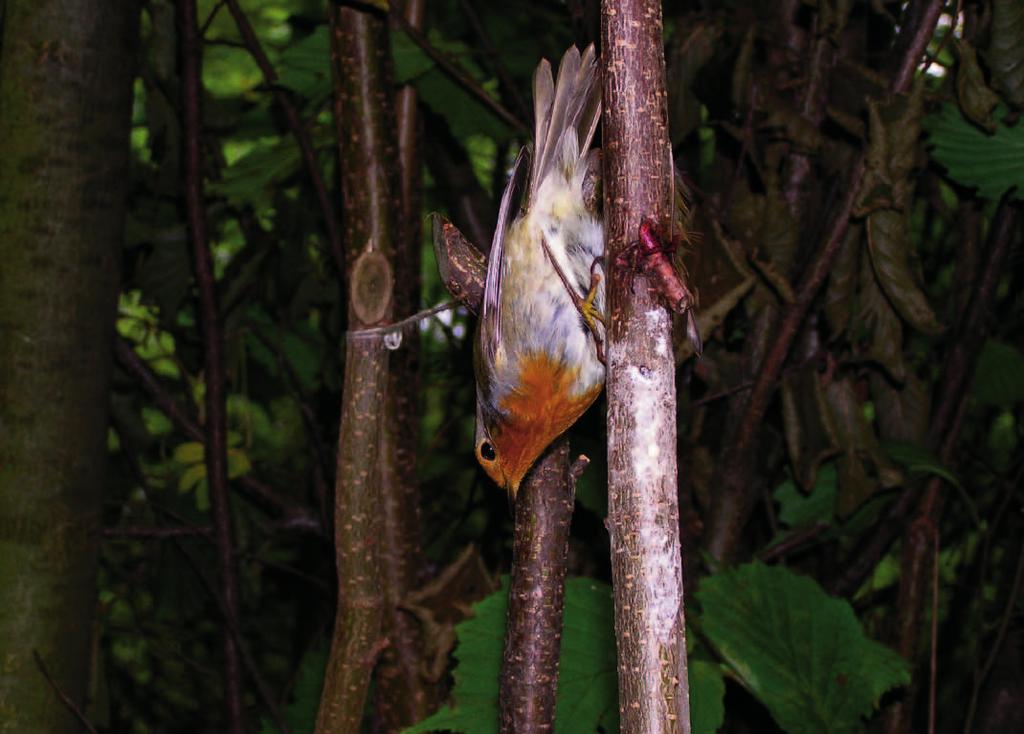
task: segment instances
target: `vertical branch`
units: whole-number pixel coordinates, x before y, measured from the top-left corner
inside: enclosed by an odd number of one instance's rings
[[[344,216],[349,324],[341,411],[335,494],[335,547],[338,583],[338,606],[316,728],[318,734],[359,731],[371,674],[382,646],[381,533],[380,441],[387,383],[388,355],[378,334],[360,334],[358,330],[390,321],[393,313],[393,252],[398,217],[394,120],[391,104],[386,21],[379,14],[331,5],[332,56]]]
[[[667,232],[672,174],[668,133],[661,4],[653,0],[603,0],[601,29],[604,79],[604,138],[603,175],[607,257],[610,272],[607,353],[609,529],[611,546],[619,668],[619,699],[623,731],[635,732],[690,731],[677,482],[675,367],[672,352],[671,317],[650,291],[646,279],[615,263],[637,237],[641,220],[651,218]]]
[[[416,588],[422,568],[422,551],[420,541],[420,503],[416,448],[419,438],[419,333],[413,330],[390,355],[387,396],[380,448],[381,494],[381,564],[384,605],[384,631],[389,644],[383,652],[377,674],[376,708],[381,726],[385,731],[396,731],[428,715],[436,703],[437,687],[420,675],[423,665],[423,643],[416,620],[400,607],[408,594]],[[395,240],[395,314],[398,319],[416,311],[420,301],[421,225],[421,172],[416,91],[409,84],[397,91],[395,103],[400,181],[399,193],[401,214]],[[425,0],[407,0],[404,9],[394,6],[392,12],[403,12],[411,27],[422,27]]]
[[[512,575],[509,592],[508,613],[499,695],[502,732],[523,732],[550,731],[555,718],[555,711],[569,537],[574,501],[575,479],[587,463],[582,459],[570,470],[568,438],[564,436],[554,442],[530,472],[516,500]]]
[[[207,239],[205,210],[202,196],[201,113],[201,68],[202,52],[197,21],[195,0],[179,0],[178,6],[181,31],[181,60],[184,113],[184,175],[188,229],[193,251],[194,269],[199,292],[200,318],[203,333],[206,419],[205,461],[213,515],[218,562],[221,574],[222,592],[227,620],[224,642],[225,658],[225,684],[229,731],[235,734],[245,731],[239,649],[230,629],[238,628],[239,588],[231,534],[231,520],[227,473],[227,429],[223,340],[215,288],[212,259]]]

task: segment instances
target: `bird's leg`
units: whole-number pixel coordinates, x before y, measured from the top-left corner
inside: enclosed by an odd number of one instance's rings
[[[594,268],[600,260],[596,259],[591,267],[591,286],[586,297],[582,299],[575,290],[563,272],[550,249],[545,237],[541,234],[541,244],[550,263],[561,281],[569,296],[595,341],[598,359],[604,364],[603,341],[597,330],[596,322],[600,321],[604,325],[604,318],[594,305],[601,277],[599,273],[594,272]]]

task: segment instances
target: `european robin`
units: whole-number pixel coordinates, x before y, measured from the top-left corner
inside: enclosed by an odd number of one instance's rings
[[[533,77],[535,124],[532,164],[526,147],[519,154],[502,198],[489,260],[475,345],[474,364],[477,383],[476,457],[488,475],[514,498],[525,474],[548,445],[575,422],[600,394],[606,376],[600,347],[604,339],[604,242],[601,216],[586,208],[583,188],[591,145],[601,112],[601,94],[595,50],[591,45],[581,54],[574,46],[564,54],[554,81],[549,62],[542,60]]]

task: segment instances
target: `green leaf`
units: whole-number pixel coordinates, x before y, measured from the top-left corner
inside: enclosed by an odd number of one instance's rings
[[[229,449],[227,454],[228,466],[228,475],[229,479],[234,479],[247,473],[251,470],[252,465],[247,453],[240,449]]]
[[[556,711],[556,731],[583,734],[592,734],[600,724],[606,731],[619,731],[616,659],[612,591],[609,585],[585,578],[569,578],[566,583],[564,620]]]
[[[779,520],[789,528],[799,528],[809,526],[819,522],[830,522],[835,515],[837,484],[837,476],[835,464],[830,462],[821,466],[817,472],[815,483],[810,492],[806,495],[799,490],[793,480],[787,480],[778,486],[772,496],[779,505]]]
[[[723,703],[725,688],[722,671],[719,665],[691,658],[688,662],[688,677],[690,689],[691,727],[691,734],[714,734],[724,721],[724,707]]]
[[[973,397],[980,402],[996,406],[1006,406],[1024,400],[1024,353],[1012,345],[989,339],[983,347],[975,371],[972,389]]]
[[[701,607],[701,630],[741,682],[767,707],[777,724],[789,734],[850,734],[861,730],[861,718],[870,714],[883,694],[892,687],[910,682],[906,664],[895,652],[865,636],[848,602],[828,596],[812,579],[794,574],[785,568],[753,563],[705,578],[696,594]]]
[[[204,462],[204,447],[202,443],[192,441],[181,444],[176,447],[173,453],[173,457],[176,462],[185,465],[190,465]]]
[[[394,79],[397,84],[405,84],[427,72],[435,66],[434,61],[403,31],[398,30],[391,33],[391,48],[394,65]]]
[[[599,725],[607,731],[618,731],[616,660],[611,590],[608,585],[586,578],[572,578],[566,582],[565,610],[556,714],[556,731],[574,734],[592,734]],[[406,730],[405,734],[444,730],[477,734],[490,734],[499,730],[498,709],[498,680],[503,651],[508,589],[508,580],[505,576],[501,588],[474,606],[474,617],[455,626],[459,642],[454,654],[458,662],[454,672],[453,703]]]
[[[503,577],[501,588],[474,606],[474,616],[456,626],[458,644],[453,654],[457,662],[453,675],[455,683],[452,693],[452,704],[444,707],[426,719],[406,729],[404,734],[448,730],[470,734],[492,734],[499,731],[498,707],[498,678],[502,659],[508,588],[508,577]]]
[[[190,491],[206,478],[206,467],[204,463],[199,463],[189,466],[179,479],[178,486],[179,492],[185,493]]]
[[[1024,124],[1018,122],[1013,128],[1000,121],[993,135],[987,135],[964,119],[956,105],[946,104],[940,110],[926,119],[926,125],[933,148],[932,156],[947,169],[951,178],[964,186],[976,188],[982,198],[997,199],[1010,188],[1016,186],[1015,198],[1024,197]],[[1005,109],[1001,107],[996,110],[996,119],[1003,117]]]
[[[901,442],[892,441],[883,443],[883,447],[891,458],[905,467],[911,474],[937,475],[959,489],[962,485],[955,474],[942,464],[938,457],[925,449],[913,444]]]
[[[283,52],[276,66],[279,84],[313,101],[325,99],[331,93],[330,56],[328,29],[326,25],[320,25],[309,36],[290,46]]]
[[[284,711],[284,717],[291,731],[295,734],[303,734],[307,732],[313,732],[318,711],[329,649],[325,644],[309,649],[303,657],[296,678],[292,701]],[[261,718],[261,734],[276,734],[280,731],[268,718]]]

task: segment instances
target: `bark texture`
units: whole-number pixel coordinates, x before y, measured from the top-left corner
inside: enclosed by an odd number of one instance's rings
[[[609,530],[611,546],[618,656],[619,700],[622,731],[635,732],[690,732],[677,478],[675,367],[673,358],[670,314],[651,291],[647,280],[617,262],[637,239],[641,221],[651,219],[660,231],[668,231],[673,176],[667,121],[661,4],[653,0],[604,0],[601,27],[604,81],[603,183],[607,257],[609,268],[607,360]]]
[[[382,16],[348,7],[331,7],[332,21],[337,126],[339,137],[350,333],[347,338],[335,491],[334,533],[338,584],[338,606],[316,728],[318,734],[360,731],[370,677],[383,646],[381,563],[381,480],[378,463],[388,375],[388,353],[379,334],[359,334],[357,330],[390,322],[393,312],[393,254],[399,216],[396,143],[390,79],[387,25]]]
[[[563,436],[551,446],[527,476],[516,502],[512,577],[510,585],[505,643],[499,693],[501,731],[506,732],[552,731],[554,725],[569,534],[574,503],[575,481],[588,462],[582,457],[570,466],[568,439]],[[455,226],[439,215],[433,215],[434,250],[442,280],[453,297],[475,314],[482,298],[487,265],[485,257]]]
[[[139,10],[132,2],[110,5],[93,0],[68,0],[40,3],[14,0],[0,7],[0,339],[0,636],[3,652],[0,668],[0,732],[73,733],[83,727],[58,696],[57,687],[73,705],[84,709],[96,599],[95,577],[106,445],[107,404],[129,156],[131,86]],[[52,687],[33,658],[34,652],[53,680]]]
[[[516,500],[512,575],[510,584],[503,664],[500,677],[499,700],[502,732],[551,732],[554,725],[569,535],[574,502],[574,478],[570,474],[568,437],[563,436],[554,442],[530,472]]]

